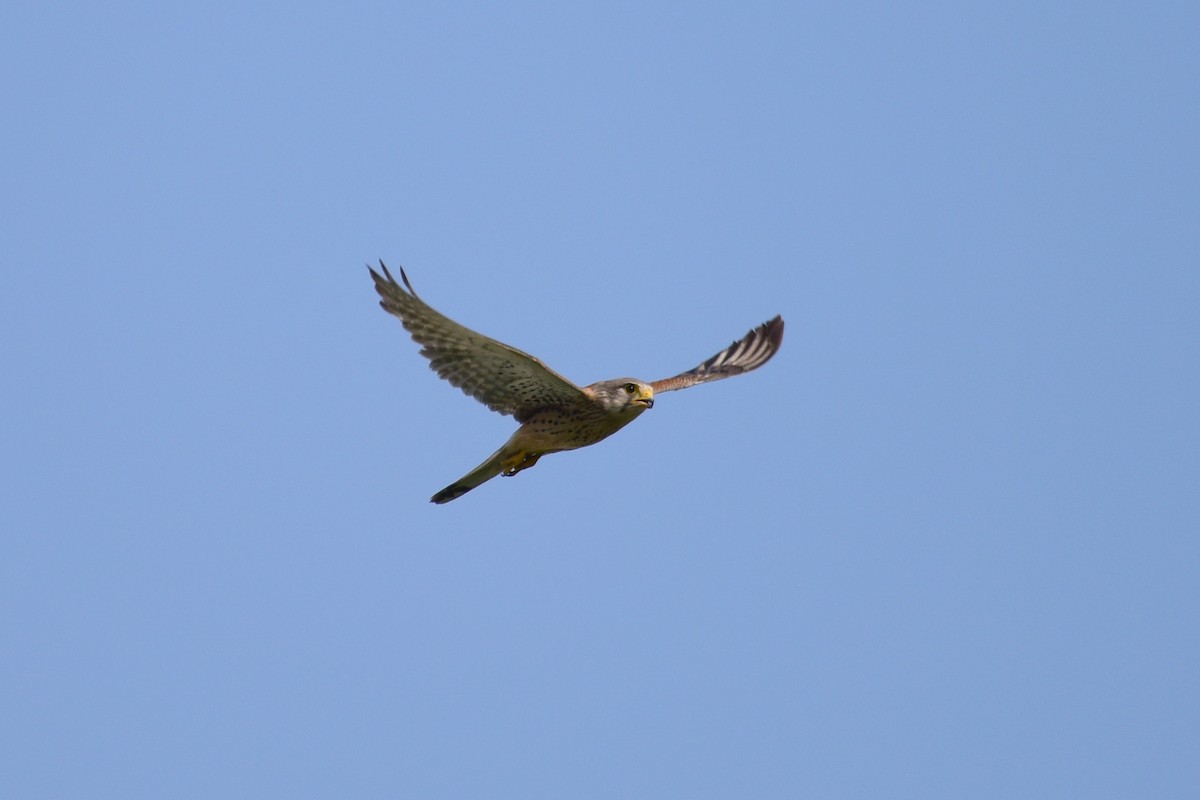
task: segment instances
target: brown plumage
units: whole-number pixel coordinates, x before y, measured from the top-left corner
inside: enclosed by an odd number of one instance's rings
[[[655,393],[675,390],[744,373],[765,364],[781,346],[784,324],[778,315],[695,368],[670,378],[648,383],[631,378],[603,381],[579,388],[533,356],[471,330],[440,314],[418,297],[401,268],[402,287],[381,261],[381,274],[368,266],[384,309],[399,318],[438,375],[496,412],[513,416],[521,425],[508,441],[478,467],[431,498],[433,503],[447,503],[497,475],[511,476],[534,465],[544,454],[588,446],[611,435],[653,406]]]

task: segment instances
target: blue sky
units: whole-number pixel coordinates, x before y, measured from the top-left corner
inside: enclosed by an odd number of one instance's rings
[[[842,798],[1191,797],[1199,781],[1200,331],[1200,59],[1194,3],[882,4],[48,4],[0,11],[4,95],[1,335],[5,380],[0,467],[0,794],[6,797]],[[364,262],[402,264],[426,301],[464,324],[531,352],[579,383],[626,375],[652,380],[689,368],[777,312],[788,321],[783,351],[760,372],[668,396],[619,435],[436,507],[427,498],[489,455],[515,427],[435,378],[397,322],[378,308]]]

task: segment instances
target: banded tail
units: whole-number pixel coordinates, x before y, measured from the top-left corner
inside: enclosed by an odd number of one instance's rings
[[[443,504],[458,498],[469,491],[503,472],[503,462],[506,455],[510,455],[508,442],[504,446],[495,452],[485,461],[466,475],[438,492],[431,498],[431,502],[438,504]]]

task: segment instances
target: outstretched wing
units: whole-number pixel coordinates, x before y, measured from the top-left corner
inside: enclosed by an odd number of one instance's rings
[[[727,348],[693,369],[670,378],[652,382],[651,385],[655,393],[685,388],[698,384],[730,377],[753,370],[767,362],[778,350],[782,342],[784,323],[780,315],[753,329],[743,338],[734,342]]]
[[[439,376],[499,413],[511,415],[522,423],[532,412],[548,407],[588,401],[580,388],[547,367],[537,358],[457,324],[432,308],[417,296],[401,268],[402,288],[381,261],[382,276],[368,265],[384,309],[399,318]]]

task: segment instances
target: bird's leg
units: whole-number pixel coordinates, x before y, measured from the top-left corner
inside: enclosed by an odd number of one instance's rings
[[[522,470],[534,466],[543,454],[539,452],[525,451],[521,451],[501,462],[502,470],[502,474],[507,477],[515,475]]]

